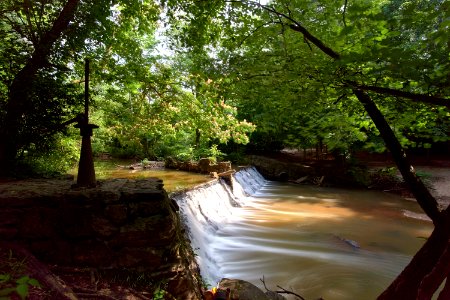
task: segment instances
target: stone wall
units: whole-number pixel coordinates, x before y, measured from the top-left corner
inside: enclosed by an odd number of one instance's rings
[[[124,179],[114,179],[99,183],[98,187],[90,189],[71,189],[71,180],[37,180],[17,181],[0,184],[0,240],[19,243],[28,249],[40,260],[64,266],[77,266],[145,272],[150,278],[167,281],[170,294],[182,299],[199,299],[198,287],[188,266],[190,262],[186,260],[182,245],[184,241],[180,229],[180,222],[177,212],[177,205],[169,199],[161,181],[157,179],[132,180]]]
[[[173,158],[168,157],[165,162],[165,167],[169,169],[173,169],[192,172],[198,173],[207,174],[214,172],[217,173],[221,173],[226,172],[231,170],[231,162],[222,162],[214,163],[211,159],[205,158],[200,159],[198,162],[194,161],[189,161],[185,162],[183,161],[179,161]]]
[[[309,176],[316,175],[316,170],[312,167],[304,164],[288,162],[283,162],[279,160],[267,157],[254,155],[250,155],[247,157],[249,163],[257,168],[260,173],[267,179],[272,180],[295,180],[301,177],[305,176]],[[284,176],[287,178],[282,178]]]
[[[291,181],[299,183],[303,183],[333,186],[349,186],[353,187],[361,185],[363,179],[362,176],[365,176],[364,168],[356,168],[355,165],[351,170],[348,165],[344,165],[338,161],[320,161],[308,164],[285,161],[263,156],[255,155],[250,155],[247,157],[248,163],[256,167],[259,172],[267,179],[272,180]]]

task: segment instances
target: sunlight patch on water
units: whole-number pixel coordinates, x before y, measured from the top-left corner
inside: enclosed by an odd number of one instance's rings
[[[432,230],[430,224],[405,217],[402,212],[405,206],[412,211],[417,209],[416,203],[402,202],[401,198],[378,192],[354,191],[277,184],[269,182],[247,201],[248,205],[240,208],[239,215],[242,219],[221,228],[209,245],[219,267],[220,273],[227,277],[242,278],[262,287],[260,280],[263,275],[272,282],[286,288],[290,288],[311,299],[321,298],[334,300],[355,299],[374,299],[402,269],[424,241],[417,236],[428,236]]]
[[[100,180],[116,178],[138,179],[153,178],[163,179],[164,189],[169,193],[195,187],[195,186],[212,180],[209,175],[188,172],[166,169],[155,169],[133,170],[119,166],[131,165],[133,161],[125,160],[108,160],[104,161],[95,161],[96,180]],[[68,173],[75,176],[76,181],[77,168],[75,168]]]
[[[278,202],[277,205],[273,205],[273,200],[258,198],[256,202],[255,200],[251,205],[244,207],[240,213],[244,217],[250,219],[256,222],[262,222],[279,223],[296,221],[300,221],[306,218],[310,222],[316,219],[331,219],[335,221],[339,221],[346,218],[351,218],[356,216],[356,212],[352,209],[340,206],[338,201],[334,199],[326,199],[323,201],[318,201],[315,203],[297,201],[286,201]]]

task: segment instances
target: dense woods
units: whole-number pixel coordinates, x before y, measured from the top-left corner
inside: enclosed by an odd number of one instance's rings
[[[100,126],[93,138],[94,153],[143,159],[162,159],[171,155],[185,161],[202,157],[237,159],[248,151],[273,151],[286,147],[304,149],[326,146],[329,153],[349,159],[357,151],[390,152],[410,189],[425,212],[434,222],[436,229],[409,266],[380,298],[385,299],[428,299],[449,275],[448,264],[450,211],[441,209],[414,171],[405,153],[430,149],[448,154],[450,71],[450,0],[363,0],[255,1],[195,0],[93,1],[61,0],[29,1],[5,0],[0,2],[0,103],[0,171],[5,174],[64,172],[76,163],[80,145],[79,133],[70,123],[83,109],[84,58],[91,59],[91,121]],[[450,284],[448,279],[440,300],[450,295]]]

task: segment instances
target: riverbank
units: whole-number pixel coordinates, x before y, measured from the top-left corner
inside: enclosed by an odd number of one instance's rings
[[[367,188],[380,190],[397,194],[408,200],[415,200],[403,182],[402,178],[390,156],[385,154],[368,154],[362,153],[356,156],[355,161],[351,164],[346,164],[333,160],[305,160],[299,151],[282,151],[281,152],[262,155],[255,155],[249,156],[249,160],[266,178],[276,180],[288,180],[301,184],[310,184],[354,188]],[[429,188],[432,194],[443,208],[450,205],[450,156],[442,156],[427,157],[422,156],[414,156],[410,159],[418,174]]]

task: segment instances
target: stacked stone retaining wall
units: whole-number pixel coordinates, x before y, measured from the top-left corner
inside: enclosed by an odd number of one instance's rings
[[[79,266],[143,272],[151,278],[168,282],[169,292],[181,299],[199,299],[198,286],[185,258],[181,245],[185,242],[180,230],[181,226],[177,212],[177,206],[168,197],[161,180],[155,179],[132,180],[124,179],[114,179],[99,183],[99,187],[88,189],[71,189],[71,180],[35,180],[17,181],[0,184],[0,240],[18,243],[30,250],[37,258],[45,262],[68,266]]]

